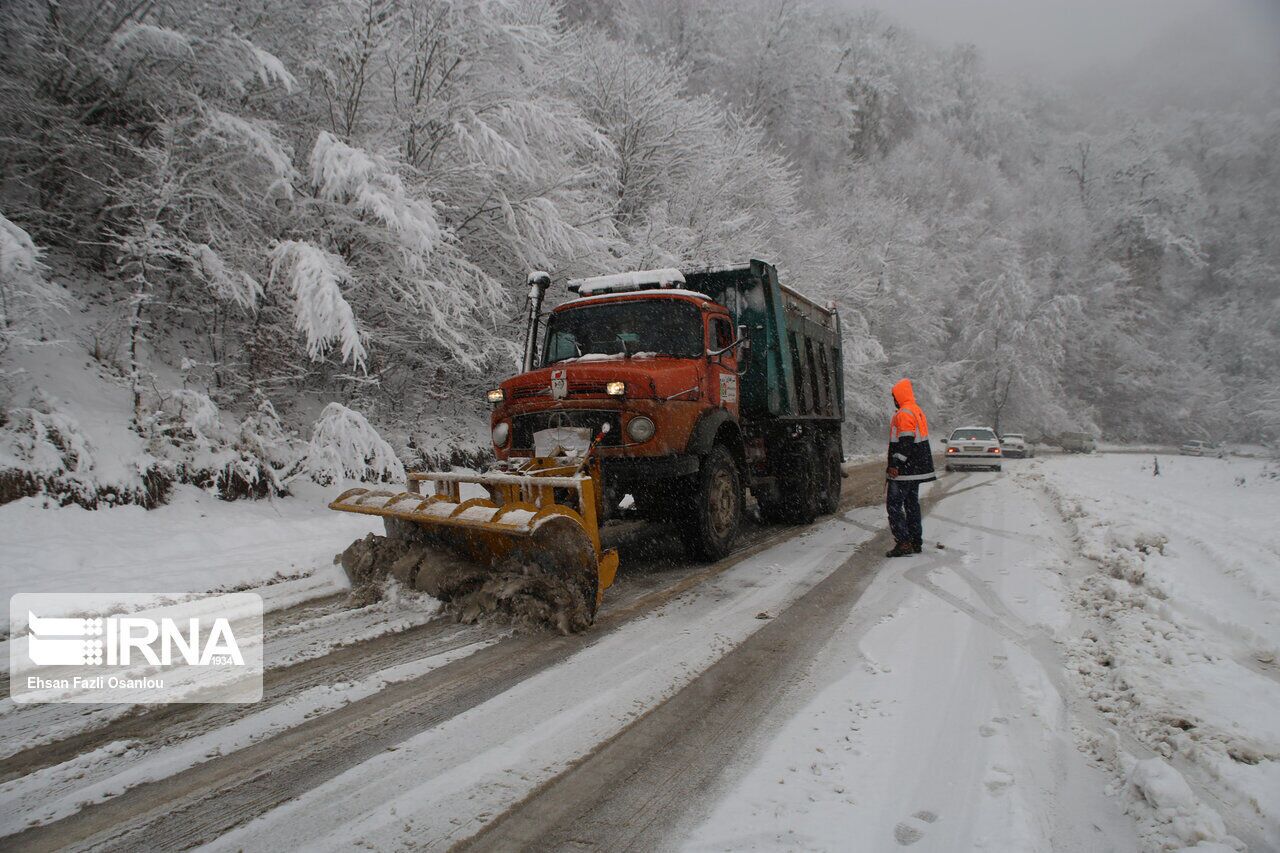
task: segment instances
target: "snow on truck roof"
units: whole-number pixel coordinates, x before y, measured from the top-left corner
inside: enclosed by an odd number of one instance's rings
[[[606,293],[630,292],[658,288],[670,288],[677,284],[685,284],[685,277],[680,270],[672,268],[661,268],[650,270],[645,270],[617,273],[580,279],[571,279],[568,284],[568,289],[584,297]]]
[[[564,303],[556,307],[556,311],[586,304],[607,301],[617,297],[642,295],[661,296],[688,297],[700,300],[704,302],[715,302],[707,294],[699,292],[677,288],[644,288],[644,289],[598,293],[590,296],[582,296]]]
[[[678,287],[686,283],[685,273],[676,268],[660,268],[656,269],[625,272],[568,280],[568,289],[580,297],[572,304],[581,304],[582,299],[629,293],[659,292],[671,295],[692,297],[714,301],[707,293]],[[836,314],[835,302],[830,302],[825,306],[785,284],[779,283],[779,287],[785,295],[795,301],[812,307],[825,315],[832,316]],[[689,268],[688,275],[701,276],[744,272],[752,269],[752,263],[742,264],[723,264]]]

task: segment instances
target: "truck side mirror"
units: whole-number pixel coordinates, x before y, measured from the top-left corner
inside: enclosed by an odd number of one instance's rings
[[[941,444],[945,445],[949,442],[948,441],[946,438],[941,439]]]

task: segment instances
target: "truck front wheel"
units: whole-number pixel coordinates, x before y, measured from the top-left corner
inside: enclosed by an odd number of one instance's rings
[[[743,510],[743,495],[739,471],[732,455],[724,445],[716,445],[706,457],[696,478],[696,491],[690,498],[689,512],[680,527],[686,550],[692,558],[712,561],[720,559],[729,553],[737,537]]]

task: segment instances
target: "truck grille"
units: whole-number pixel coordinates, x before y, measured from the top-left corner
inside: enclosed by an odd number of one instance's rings
[[[512,389],[512,399],[520,399],[541,396],[550,396],[550,391],[549,387],[529,386]]]
[[[517,415],[513,418],[512,447],[524,450],[532,449],[534,433],[554,426],[571,427],[588,427],[594,434],[604,422],[610,424],[610,430],[601,442],[604,447],[620,446],[622,442],[621,417],[619,412],[606,410],[555,410]]]
[[[582,381],[574,382],[570,381],[568,389],[570,395],[606,395],[606,381]],[[550,388],[546,385],[541,386],[529,386],[512,389],[511,395],[512,399],[523,399],[544,396],[550,396]]]

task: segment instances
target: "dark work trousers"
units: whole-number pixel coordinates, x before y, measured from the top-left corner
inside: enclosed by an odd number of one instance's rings
[[[919,481],[891,481],[887,483],[886,505],[889,522],[895,542],[904,542],[920,545],[922,541],[922,523],[919,499]]]

